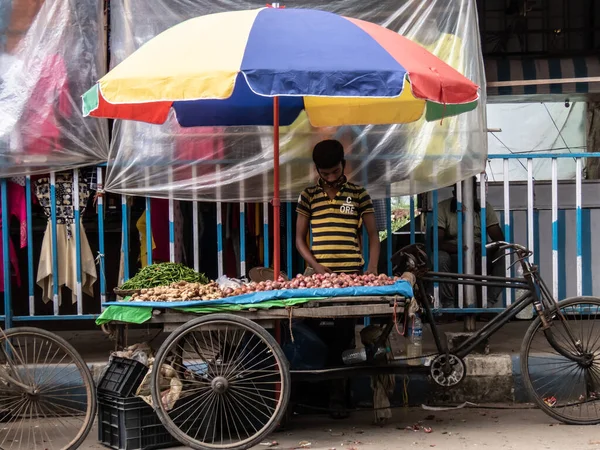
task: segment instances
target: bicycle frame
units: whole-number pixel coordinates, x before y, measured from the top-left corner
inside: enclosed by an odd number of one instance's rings
[[[438,352],[443,353],[451,353],[463,358],[479,345],[490,337],[527,307],[532,304],[541,321],[545,336],[553,349],[563,356],[579,363],[585,362],[584,356],[575,354],[558,345],[552,333],[549,323],[550,314],[554,312],[560,313],[547,286],[539,274],[537,267],[529,262],[524,251],[517,252],[518,262],[523,269],[524,278],[499,277],[482,275],[454,274],[450,273],[428,272],[417,278],[417,291],[420,295],[414,295],[417,301],[423,309],[430,326]],[[447,342],[442,340],[440,332],[435,322],[432,308],[424,286],[425,281],[440,283],[520,289],[526,291],[512,305],[496,316],[480,330],[455,348],[448,348]],[[577,345],[577,341],[566,325],[568,336]]]

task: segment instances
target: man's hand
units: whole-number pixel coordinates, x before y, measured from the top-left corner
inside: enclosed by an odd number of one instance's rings
[[[313,268],[315,272],[315,273],[319,274],[332,273],[332,270],[320,264],[316,264]]]
[[[368,274],[372,274],[376,275],[378,274],[378,270],[377,265],[376,263],[369,263],[366,273]]]

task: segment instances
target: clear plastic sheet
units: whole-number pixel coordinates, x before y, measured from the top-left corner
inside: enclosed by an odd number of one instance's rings
[[[421,0],[364,2],[359,0],[349,0],[328,2],[311,0],[300,2],[285,2],[286,7],[322,9],[384,25],[418,42],[482,87],[480,106],[472,112],[430,124],[423,120],[406,125],[349,127],[313,129],[303,115],[291,127],[281,128],[281,196],[283,201],[295,201],[302,189],[316,181],[311,156],[313,144],[324,138],[337,138],[345,144],[348,162],[346,174],[352,181],[365,185],[374,199],[423,192],[452,183],[484,170],[487,152],[484,75],[480,46],[475,0],[433,0],[425,2]],[[226,201],[268,201],[272,196],[273,140],[271,127],[181,128],[173,118],[162,126],[130,122],[116,122],[106,185],[110,192],[187,200]],[[115,65],[152,37],[173,25],[194,16],[225,11],[263,7],[265,2],[159,0],[112,0],[111,5],[111,66]]]
[[[49,172],[53,169],[73,168],[107,161],[109,145],[107,120],[83,119],[80,109],[80,95],[104,73],[106,68],[106,50],[103,2],[96,0],[48,0],[44,1],[6,0],[0,3],[0,177]]]

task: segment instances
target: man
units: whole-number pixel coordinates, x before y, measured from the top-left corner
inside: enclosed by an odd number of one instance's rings
[[[452,198],[440,202],[438,206],[438,214],[439,272],[456,273],[458,269],[458,219],[457,210],[456,187],[454,187]],[[476,270],[481,271],[481,220],[480,216],[481,206],[477,194],[477,180],[473,176],[474,214],[474,233],[476,264]],[[486,230],[488,238],[487,243],[504,240],[504,235],[499,223],[498,217],[493,207],[486,201]],[[440,299],[443,307],[457,307],[456,286],[448,283],[440,283]],[[488,253],[487,257],[488,275],[504,276],[505,271],[503,258],[493,265],[493,261],[500,255]],[[488,306],[493,308],[498,301],[501,288],[488,287]]]
[[[308,265],[317,273],[358,273],[363,271],[364,263],[360,249],[359,232],[361,225],[365,225],[369,238],[369,264],[366,272],[376,273],[380,247],[373,205],[370,196],[364,188],[349,182],[344,175],[345,163],[343,144],[336,140],[325,140],[318,143],[313,150],[313,158],[319,177],[317,185],[305,189],[300,195],[297,208],[296,247]],[[313,239],[312,248],[309,248],[307,241],[309,226],[312,230]]]
[[[313,150],[313,160],[320,178],[317,184],[304,190],[299,196],[297,208],[296,239],[296,247],[310,268],[317,273],[362,273],[365,265],[361,252],[360,233],[362,225],[366,228],[369,239],[369,261],[367,272],[377,274],[380,245],[373,206],[370,196],[364,188],[348,181],[344,174],[345,167],[344,148],[338,140],[325,140],[318,143]],[[356,321],[352,319],[335,320],[332,327],[322,327],[320,320],[305,322],[328,346],[327,363],[330,367],[342,365],[341,353],[345,350],[353,347]],[[344,409],[347,405],[347,380],[337,381],[331,384],[329,391],[332,418],[345,418],[348,414]],[[312,230],[312,249],[307,242],[309,226]]]

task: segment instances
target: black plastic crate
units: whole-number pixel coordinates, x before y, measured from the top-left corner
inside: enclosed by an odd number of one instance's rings
[[[97,389],[99,393],[107,394],[124,398],[134,395],[136,390],[149,370],[147,366],[136,360],[117,357],[113,357],[105,373],[99,383]]]
[[[104,445],[111,448],[121,450],[137,450],[156,449],[182,445],[164,428],[154,409],[141,399],[137,397],[122,398],[106,394],[98,393],[98,431],[99,441]],[[176,413],[175,424],[188,424],[184,429],[187,434],[197,432],[199,436],[210,437],[215,424],[212,419],[207,422],[194,420],[192,415],[197,414],[198,407],[194,404],[198,401],[194,395],[177,401],[174,408],[182,408]],[[192,406],[187,409],[185,403],[194,402]],[[191,430],[189,424],[194,425]],[[199,433],[201,428],[204,433]]]
[[[113,449],[122,450],[146,450],[163,448],[180,445],[178,441],[170,434],[162,424],[152,407],[138,397],[122,398],[98,393],[98,439],[104,445]]]

